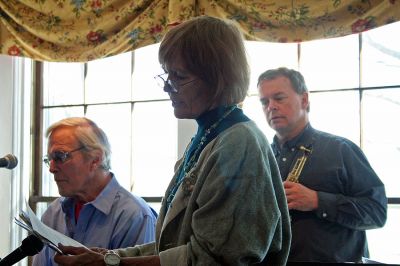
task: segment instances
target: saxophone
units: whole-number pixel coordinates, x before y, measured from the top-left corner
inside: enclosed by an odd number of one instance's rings
[[[289,173],[286,179],[288,181],[294,182],[296,183],[300,182],[298,180],[308,156],[311,152],[313,150],[305,148],[304,146],[301,146],[298,148],[304,152],[302,156],[296,160],[296,161],[292,169]]]

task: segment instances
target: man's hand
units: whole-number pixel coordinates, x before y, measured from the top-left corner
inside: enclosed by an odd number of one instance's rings
[[[287,200],[289,210],[310,211],[314,210],[318,208],[318,197],[317,192],[306,187],[298,183],[288,181],[284,181],[283,183]]]
[[[64,246],[60,245],[59,247],[63,252],[65,254],[70,254],[68,255],[64,255],[57,253],[54,257],[55,262],[62,266],[105,266],[103,254],[96,252],[98,248],[89,249],[80,247]],[[102,253],[103,249],[98,249]]]

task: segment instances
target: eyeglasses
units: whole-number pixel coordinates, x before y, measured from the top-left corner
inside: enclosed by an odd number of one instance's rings
[[[50,167],[50,163],[52,159],[55,163],[59,163],[63,164],[64,163],[71,158],[71,153],[78,151],[84,148],[84,146],[81,147],[67,152],[65,151],[54,151],[53,153],[49,154],[44,157],[43,162],[49,167]]]
[[[154,77],[154,78],[156,81],[158,86],[162,88],[166,92],[178,93],[178,87],[181,87],[191,83],[198,79],[196,79],[196,78],[189,81],[181,84],[177,84],[176,81],[171,80],[169,77],[168,73],[164,73]]]

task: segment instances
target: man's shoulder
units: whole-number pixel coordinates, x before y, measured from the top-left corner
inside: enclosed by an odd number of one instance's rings
[[[145,215],[152,215],[153,213],[150,207],[146,201],[141,197],[129,191],[122,187],[118,190],[117,194],[119,198],[119,207],[117,208],[122,208],[126,210],[130,210],[136,212],[141,212]]]
[[[312,136],[313,134],[313,139],[316,141],[322,142],[328,144],[336,144],[334,145],[340,144],[344,144],[352,146],[357,144],[354,143],[354,142],[349,139],[345,137],[334,134],[329,132],[313,129]]]

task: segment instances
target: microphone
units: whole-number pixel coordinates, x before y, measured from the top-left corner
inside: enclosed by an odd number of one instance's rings
[[[0,158],[0,168],[2,168],[4,167],[8,169],[12,169],[16,167],[18,163],[18,159],[14,155],[10,154],[8,154],[2,158]]]
[[[27,256],[31,256],[35,255],[41,251],[44,245],[42,241],[35,235],[31,234],[23,240],[21,246],[8,255],[0,261],[0,266],[9,266],[13,265]]]

